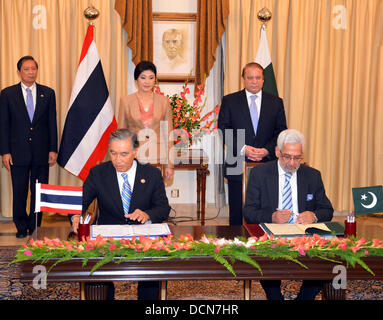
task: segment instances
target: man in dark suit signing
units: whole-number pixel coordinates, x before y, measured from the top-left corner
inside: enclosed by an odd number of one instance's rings
[[[284,131],[279,135],[275,152],[277,160],[262,164],[251,169],[246,192],[246,199],[244,209],[244,219],[248,224],[271,223],[295,223],[308,224],[332,220],[333,214],[333,207],[326,195],[320,172],[313,168],[301,164],[304,148],[304,137],[298,130],[289,129]],[[304,280],[297,299],[314,299],[321,289],[322,282]],[[280,288],[281,280],[272,281],[260,281],[268,299],[283,300]]]
[[[160,223],[167,219],[170,211],[170,207],[167,198],[164,184],[160,170],[152,166],[140,164],[135,158],[137,154],[139,143],[135,134],[126,129],[118,129],[111,134],[109,141],[109,149],[111,161],[100,164],[92,168],[83,186],[83,213],[85,213],[92,201],[97,198],[99,213],[95,224],[131,224]],[[157,299],[159,291],[159,282],[153,281],[139,281],[138,286],[138,299],[147,299],[152,300]],[[74,233],[78,228],[80,215],[76,215],[72,219]],[[114,290],[111,282],[109,285],[112,291]],[[114,295],[109,292],[109,299]]]
[[[243,204],[242,195],[242,181],[243,161],[252,162],[264,162],[275,159],[274,151],[278,134],[282,131],[287,128],[283,101],[278,97],[267,93],[262,90],[264,79],[264,69],[257,63],[253,62],[248,64],[243,68],[242,75],[245,89],[225,96],[223,98],[218,119],[218,126],[222,133],[225,147],[226,145],[225,170],[225,176],[228,180],[229,218],[230,225],[242,225],[242,208]]]
[[[53,166],[56,162],[57,156],[57,132],[55,92],[51,88],[35,83],[38,71],[38,65],[32,56],[24,56],[17,63],[18,74],[21,79],[20,83],[3,89],[0,94],[0,150],[3,166],[11,173],[13,194],[13,220],[17,229],[16,238],[23,238],[32,233],[36,226],[35,201],[35,184],[37,179],[40,183],[48,183],[49,171],[49,166]],[[30,213],[26,213],[26,207],[29,184],[31,192]],[[37,226],[41,225],[41,213],[37,214]]]

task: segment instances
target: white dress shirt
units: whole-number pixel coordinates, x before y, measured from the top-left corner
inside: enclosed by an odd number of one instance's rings
[[[36,106],[36,102],[37,90],[36,83],[34,83],[31,87],[27,87],[23,82],[21,82],[21,86],[25,103],[26,105],[27,103],[27,93],[26,89],[28,88],[32,89],[31,90],[33,101],[33,107],[35,111]]]
[[[136,160],[134,160],[132,166],[128,171],[124,172],[119,172],[116,170],[117,177],[120,191],[120,195],[121,194],[123,186],[124,180],[123,176],[122,178],[122,173],[126,173],[128,176],[128,181],[130,185],[132,193],[133,194],[135,178],[136,176],[137,167],[137,163]],[[150,219],[146,221],[145,224],[151,224],[151,220]]]
[[[132,165],[130,169],[128,171],[124,172],[119,172],[116,170],[117,177],[120,191],[120,195],[121,193],[123,188],[124,178],[122,177],[122,173],[126,173],[128,176],[128,181],[130,185],[132,193],[133,193],[135,177],[136,176],[137,164],[136,160],[134,160]]]
[[[294,221],[292,222],[296,222],[296,218],[299,213],[298,202],[297,178],[297,174],[295,171],[290,178],[290,183],[292,195],[292,210],[294,214]],[[286,173],[280,165],[279,160],[276,162],[278,163],[279,185],[278,208],[282,210],[282,194],[285,182],[285,173]]]

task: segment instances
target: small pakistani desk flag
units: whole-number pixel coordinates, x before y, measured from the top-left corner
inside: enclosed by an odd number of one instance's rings
[[[374,186],[357,188],[352,189],[354,205],[354,214],[363,214],[378,213],[383,212],[383,186],[382,185],[378,186]]]

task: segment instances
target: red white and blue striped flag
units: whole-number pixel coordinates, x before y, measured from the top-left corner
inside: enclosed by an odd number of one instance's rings
[[[108,146],[108,140],[111,133],[118,128],[111,102],[101,63],[93,36],[94,32],[94,26],[89,24],[83,45],[78,69],[73,87],[68,111],[63,132],[57,161],[59,165],[84,181],[88,175],[90,169],[104,159]]]
[[[82,214],[82,187],[72,186],[62,186],[36,183],[36,197],[35,212],[47,211],[48,212],[71,214]]]

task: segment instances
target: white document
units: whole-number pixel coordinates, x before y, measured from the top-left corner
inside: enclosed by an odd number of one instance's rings
[[[155,224],[131,225],[92,225],[90,235],[91,239],[95,239],[99,234],[105,238],[109,238],[113,237],[115,239],[127,238],[131,238],[134,236],[138,236],[142,235],[151,237],[152,238],[160,236],[165,236],[172,233],[167,223],[159,223]]]

